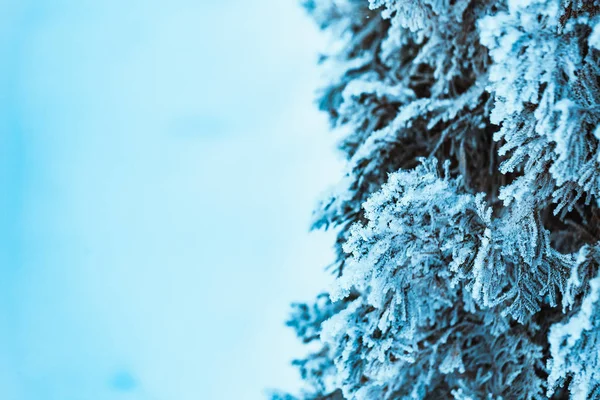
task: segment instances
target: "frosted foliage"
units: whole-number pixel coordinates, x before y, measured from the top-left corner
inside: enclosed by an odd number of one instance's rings
[[[482,308],[494,307],[500,304],[504,306],[503,314],[524,322],[532,313],[537,312],[544,297],[552,305],[556,305],[556,295],[563,290],[566,279],[575,260],[573,256],[560,254],[550,246],[548,233],[527,205],[522,204],[501,218],[492,218],[491,210],[483,200],[483,195],[475,196],[461,192],[459,180],[438,177],[435,160],[431,160],[411,171],[400,171],[391,175],[382,189],[371,197],[364,206],[367,225],[354,225],[343,249],[350,255],[343,274],[331,294],[332,300],[338,300],[354,290],[362,293],[368,304],[378,308],[390,301],[394,307],[390,314],[398,316],[412,329],[420,322],[436,322],[435,310],[454,303],[455,299],[450,295],[459,281],[463,281],[474,302]],[[422,278],[423,286],[416,285],[417,277]],[[441,263],[445,268],[435,268],[436,263]]]
[[[430,160],[410,171],[400,171],[390,176],[387,184],[365,203],[367,225],[354,225],[344,248],[351,256],[330,297],[337,301],[352,293],[359,292],[363,295],[351,302],[350,306],[323,324],[322,340],[332,348],[340,385],[346,398],[357,399],[425,398],[445,386],[476,396],[486,393],[517,396],[503,380],[526,376],[532,380],[522,398],[539,398],[542,382],[533,375],[540,362],[540,349],[533,344],[526,329],[518,330],[518,337],[508,330],[511,318],[501,317],[493,322],[492,315],[498,305],[510,304],[505,314],[529,313],[529,303],[523,299],[531,295],[529,302],[536,302],[543,283],[537,285],[533,294],[528,287],[519,288],[519,274],[513,265],[501,265],[514,259],[503,254],[501,245],[513,245],[506,237],[501,244],[494,236],[502,234],[502,226],[492,223],[491,211],[479,196],[461,193],[461,181],[438,176],[435,160]],[[500,376],[495,369],[496,365],[510,365],[514,360],[519,362],[507,376]],[[484,263],[494,254],[501,272],[497,274]],[[486,375],[480,382],[465,382],[462,377],[472,373]],[[494,346],[514,344],[514,352],[509,354]],[[500,295],[491,288],[516,292],[514,296]],[[478,357],[488,357],[489,368]],[[476,299],[472,292],[487,294]],[[481,339],[487,342],[476,345]]]
[[[369,0],[371,8],[384,7],[383,16],[387,18],[393,17],[402,27],[408,28],[412,31],[416,31],[431,27],[437,20],[444,19],[454,19],[454,23],[461,22],[464,11],[470,4],[470,0],[457,0],[459,1],[446,0]]]
[[[528,1],[509,1],[508,10],[480,19],[481,42],[490,49],[490,55],[494,62],[490,67],[488,90],[494,93],[495,104],[490,121],[503,126],[494,139],[505,141],[499,153],[510,155],[501,167],[501,172],[523,171],[528,180],[544,179],[554,193],[553,200],[558,204],[557,213],[565,206],[569,211],[581,197],[589,202],[600,194],[600,155],[598,138],[594,133],[600,119],[600,83],[598,79],[600,72],[600,54],[595,46],[597,34],[595,13],[598,5],[593,1],[580,1],[532,0]],[[540,176],[550,172],[551,181]],[[514,183],[520,186],[522,180]]]
[[[435,17],[440,19],[427,29],[414,32],[404,26],[398,18],[384,19],[378,10],[370,10],[366,1],[346,1],[343,6],[334,6],[335,26],[344,28],[337,47],[341,47],[338,53],[325,56],[324,62],[335,66],[330,85],[323,92],[320,107],[330,114],[333,125],[350,133],[340,141],[340,147],[349,160],[345,179],[324,199],[315,216],[314,225],[318,227],[346,224],[362,214],[361,205],[369,195],[379,189],[389,174],[399,168],[414,167],[419,157],[433,154],[445,159],[451,156],[458,160],[465,153],[483,155],[471,161],[481,167],[479,171],[466,178],[478,185],[486,184],[483,175],[491,161],[484,156],[491,145],[487,116],[491,107],[489,96],[485,91],[484,71],[488,59],[484,48],[478,45],[475,16],[487,7],[481,1],[468,8],[469,2],[461,2],[463,12],[455,11],[469,29],[465,30],[456,20],[448,21],[443,12]],[[310,1],[310,8],[327,10],[329,1]],[[408,8],[415,2],[405,2]]]
[[[287,325],[294,329],[299,339],[306,344],[319,342],[320,338],[322,323],[333,316],[345,307],[344,303],[332,303],[327,293],[320,294],[312,305],[301,303],[297,303],[293,304],[293,311]],[[294,360],[293,364],[299,368],[302,379],[311,385],[313,390],[305,393],[303,398],[307,399],[318,398],[318,393],[326,392],[329,390],[335,392],[335,388],[331,387],[336,374],[336,369],[330,356],[328,345],[317,345],[318,350],[303,359]]]
[[[321,200],[314,214],[313,227],[337,230],[334,284],[312,304],[297,304],[288,323],[313,351],[295,362],[306,385],[299,397],[279,393],[275,398],[312,400],[421,399],[497,400],[502,399],[600,399],[600,207],[600,0],[306,0],[303,5],[334,40],[329,51],[320,58],[329,80],[319,93],[319,108],[329,115],[331,127],[340,137],[339,148],[347,163],[342,177]]]
[[[572,398],[579,400],[600,398],[600,275],[589,281],[589,292],[584,298],[578,311],[564,322],[554,325],[550,331],[549,338],[551,357],[547,364],[550,371],[548,395],[551,395],[556,387],[563,385],[567,377],[571,377],[570,387]]]

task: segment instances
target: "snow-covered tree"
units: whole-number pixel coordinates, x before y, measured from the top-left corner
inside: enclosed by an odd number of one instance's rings
[[[336,284],[311,304],[297,304],[288,323],[305,343],[315,343],[319,350],[296,362],[307,385],[300,399],[600,399],[600,4],[598,0],[307,0],[303,3],[321,28],[337,38],[330,53],[322,57],[331,72],[330,84],[321,91],[319,106],[330,116],[332,127],[346,133],[338,146],[348,160],[344,175],[323,200],[315,213],[314,228],[337,229]],[[275,395],[279,398],[298,398],[290,395]]]

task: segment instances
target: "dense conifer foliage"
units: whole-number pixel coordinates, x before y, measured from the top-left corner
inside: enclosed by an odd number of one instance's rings
[[[307,386],[299,399],[600,399],[600,49],[600,0],[305,0],[305,6],[320,27],[336,38],[332,51],[322,58],[332,72],[330,83],[320,91],[320,108],[328,113],[333,128],[346,132],[338,147],[348,159],[345,174],[322,201],[315,215],[314,228],[337,229],[336,284],[311,304],[296,304],[289,322],[301,340],[319,349],[296,363]],[[298,398],[290,395],[275,395],[279,398]]]

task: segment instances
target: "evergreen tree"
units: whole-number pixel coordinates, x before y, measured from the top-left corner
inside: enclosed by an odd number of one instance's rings
[[[305,0],[305,6],[320,26],[337,38],[333,51],[322,59],[335,73],[320,95],[320,108],[328,113],[333,127],[347,133],[338,146],[348,160],[345,174],[315,212],[314,228],[337,229],[336,284],[312,304],[296,304],[289,322],[304,343],[317,343],[319,350],[296,362],[307,385],[300,399],[600,399],[600,28],[600,0]],[[275,398],[297,398],[278,394]]]

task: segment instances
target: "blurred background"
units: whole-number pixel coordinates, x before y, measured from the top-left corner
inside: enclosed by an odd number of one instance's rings
[[[0,398],[4,400],[83,400],[118,399],[161,400],[262,399],[266,388],[298,389],[299,377],[289,362],[305,351],[284,323],[292,300],[311,300],[330,279],[323,267],[332,261],[331,238],[323,233],[308,234],[311,210],[320,192],[337,179],[339,168],[325,116],[317,112],[313,95],[320,82],[316,56],[324,41],[296,0],[0,0],[0,315]]]

